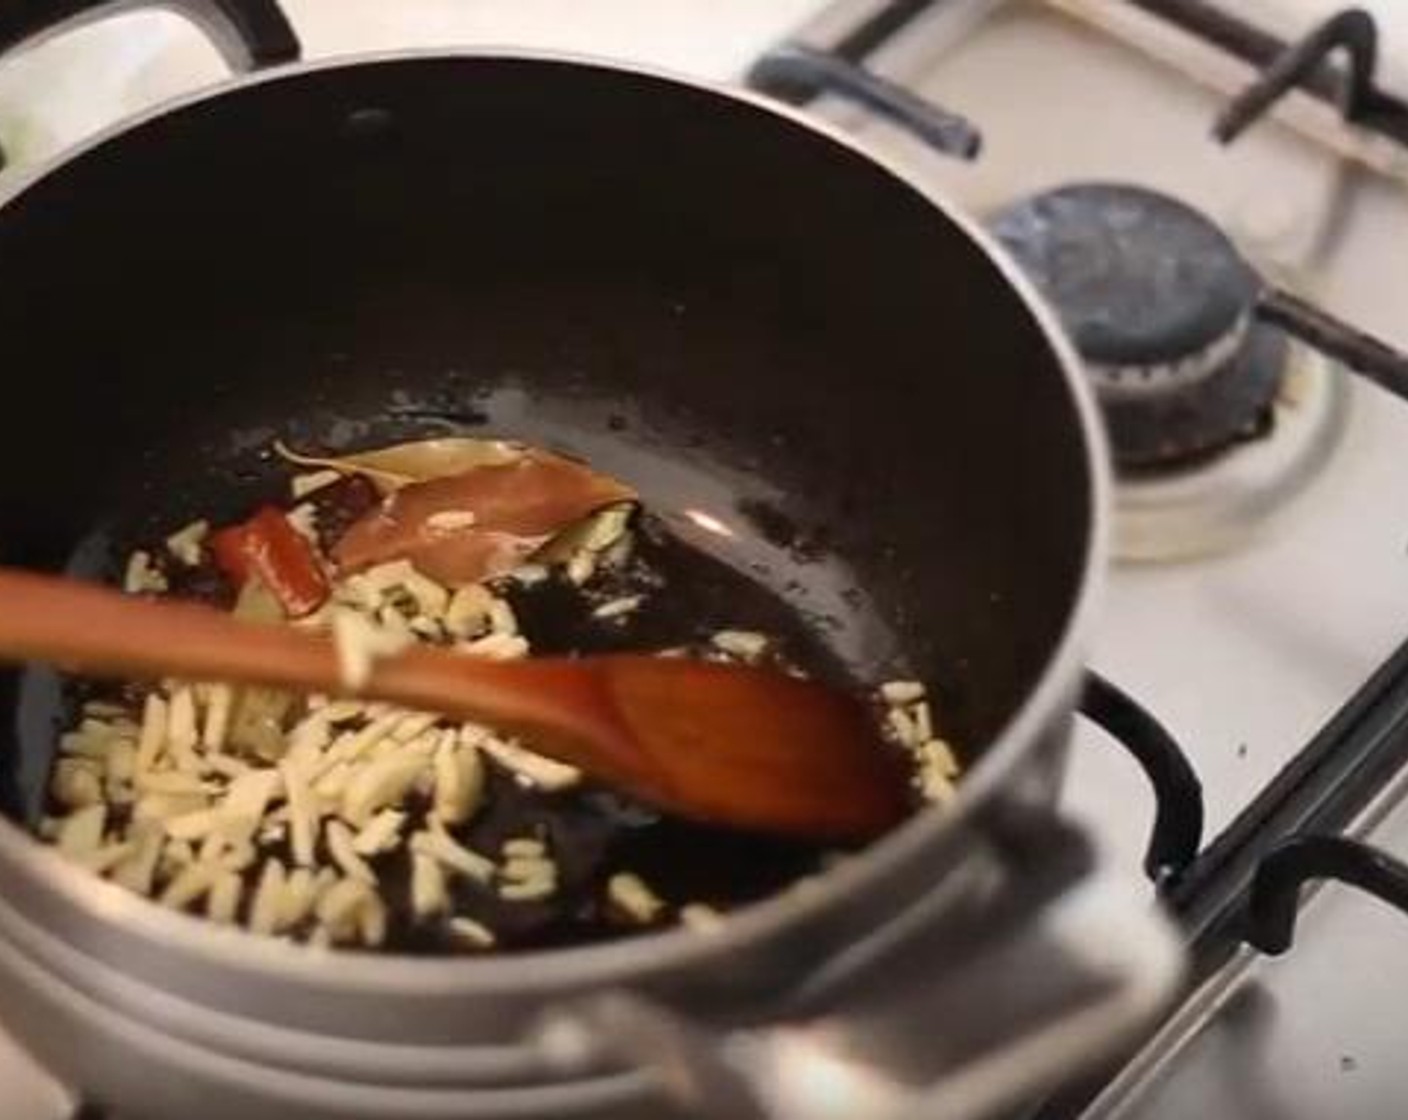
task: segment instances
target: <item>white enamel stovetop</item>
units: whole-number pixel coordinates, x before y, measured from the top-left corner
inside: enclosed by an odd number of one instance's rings
[[[981,123],[988,140],[983,161],[969,168],[921,152],[905,138],[843,110],[833,114],[979,212],[1048,183],[1114,176],[1161,186],[1198,203],[1271,260],[1302,279],[1326,304],[1407,347],[1408,188],[1352,169],[1276,126],[1266,126],[1229,153],[1212,149],[1204,138],[1216,98],[1046,13],[1039,0],[972,0],[971,7],[1003,10],[983,33],[961,40],[935,61],[896,49],[892,71]],[[1210,829],[1222,826],[1399,642],[1408,636],[1408,408],[1356,385],[1345,439],[1325,473],[1261,539],[1226,556],[1194,563],[1116,569],[1094,663],[1152,707],[1187,746],[1207,786]],[[821,0],[316,0],[284,0],[309,57],[366,49],[454,44],[533,46],[644,60],[698,75],[732,81],[759,52],[827,5]],[[127,15],[0,63],[0,137],[17,162],[34,161],[127,112],[220,76],[216,54],[173,15]],[[1135,871],[1151,806],[1132,766],[1091,732],[1079,740],[1067,801]],[[0,1032],[0,1119],[26,1120],[57,1091],[11,1056]],[[1279,29],[1296,29],[1339,5],[1327,0],[1249,0],[1232,6]],[[1408,4],[1377,0],[1390,48],[1390,75],[1408,89]],[[1331,1060],[1303,1041],[1291,1064]],[[1392,1111],[1350,1109],[1344,1115],[1398,1115]],[[1290,1109],[1266,1116],[1317,1115]]]

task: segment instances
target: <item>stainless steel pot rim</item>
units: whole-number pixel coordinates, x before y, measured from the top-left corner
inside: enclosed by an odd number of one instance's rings
[[[346,956],[214,927],[202,919],[168,910],[90,875],[34,840],[13,822],[0,817],[0,860],[28,870],[67,907],[192,956],[231,968],[253,968],[315,986],[372,993],[461,990],[478,994],[551,988],[565,982],[610,983],[646,971],[715,959],[846,903],[849,896],[884,877],[888,868],[908,862],[963,821],[1002,784],[1050,716],[1074,696],[1083,664],[1086,638],[1098,604],[1108,552],[1111,480],[1106,440],[1093,395],[1080,373],[1079,360],[1050,308],[980,224],[890,156],[870,151],[839,128],[757,94],[653,67],[577,54],[509,49],[436,49],[364,53],[275,67],[232,78],[156,106],[112,126],[0,183],[0,208],[61,167],[160,118],[247,87],[296,79],[305,74],[376,65],[487,59],[588,67],[709,93],[789,122],[868,162],[927,200],[978,244],[1023,303],[1064,372],[1088,455],[1091,515],[1082,580],[1057,648],[1038,682],[961,785],[953,806],[921,813],[869,848],[863,858],[844,861],[803,892],[789,891],[736,912],[719,929],[708,933],[677,929],[602,945],[475,959],[378,956],[375,968],[346,969]]]
[[[426,1083],[399,1077],[336,1074],[328,1070],[270,1063],[244,1051],[213,1046],[205,1039],[193,1039],[95,997],[72,978],[43,967],[0,940],[0,967],[47,1002],[77,1007],[85,1025],[112,1050],[116,1039],[145,1053],[148,1066],[174,1058],[187,1073],[198,1070],[204,1076],[230,1087],[258,1083],[272,1097],[303,1104],[339,1102],[345,1116],[421,1117],[427,1120],[450,1120],[463,1116],[466,1107],[520,1110],[525,1117],[569,1111],[590,1115],[593,1107],[615,1111],[648,1091],[650,1074],[639,1071],[602,1072],[547,1082],[540,1077],[524,1084],[498,1083],[475,1085],[470,1079],[456,1083],[440,1077]]]
[[[61,987],[85,1007],[85,1020],[96,1006],[128,1023],[177,1040],[195,1050],[265,1067],[286,1069],[308,1077],[419,1089],[432,1093],[523,1090],[570,1082],[577,1084],[615,1082],[632,1075],[627,1071],[549,1070],[536,1050],[517,1043],[434,1041],[410,1041],[403,1037],[376,1039],[348,1037],[264,1021],[204,1006],[127,973],[118,962],[97,961],[43,933],[0,898],[0,909],[8,934],[0,940],[0,963],[10,976],[19,971],[32,982]]]

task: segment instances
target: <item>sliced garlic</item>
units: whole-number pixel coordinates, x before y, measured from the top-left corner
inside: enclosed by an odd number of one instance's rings
[[[201,745],[209,752],[220,752],[224,750],[227,738],[234,696],[234,689],[229,684],[217,683],[210,686],[206,708],[205,721],[201,734]]]
[[[248,923],[250,931],[260,934],[272,935],[284,928],[283,915],[286,874],[283,863],[274,857],[265,861],[251,905]]]
[[[368,893],[357,913],[358,933],[363,944],[372,947],[380,946],[385,940],[388,922],[386,907],[381,898],[374,893]]]
[[[619,597],[600,604],[592,612],[593,617],[602,620],[608,620],[623,617],[637,611],[645,598],[639,594]]]
[[[313,795],[307,784],[306,776],[301,767],[290,764],[285,760],[278,765],[283,777],[289,811],[290,845],[294,861],[302,867],[313,867],[315,860],[315,847],[320,825],[319,815],[313,802]]]
[[[402,588],[413,598],[420,613],[432,619],[439,619],[445,615],[450,599],[450,593],[440,584],[421,573],[412,566],[407,565],[409,570],[401,583]]]
[[[252,866],[258,858],[258,853],[252,841],[239,839],[231,843],[227,839],[227,845],[218,858],[217,862],[227,870],[242,871]]]
[[[448,632],[460,638],[468,638],[482,631],[487,624],[490,606],[494,599],[482,585],[470,584],[456,590],[449,602],[444,615],[444,625]]]
[[[219,831],[207,833],[196,850],[195,856],[196,862],[217,862],[219,856],[223,853],[227,846],[227,842]]]
[[[359,700],[349,699],[329,700],[320,707],[320,715],[330,725],[339,725],[360,718],[374,718],[374,714],[380,714],[378,705],[368,705]],[[379,711],[373,713],[374,708]]]
[[[102,845],[94,849],[69,856],[77,863],[95,874],[102,875],[128,857],[136,850],[137,844],[132,841],[122,841]]]
[[[425,521],[425,526],[433,531],[450,533],[474,526],[478,519],[476,514],[470,510],[444,510],[431,514]]]
[[[520,632],[516,615],[511,606],[505,599],[493,598],[489,604],[488,617],[491,633],[515,637]]]
[[[147,695],[144,701],[143,716],[138,746],[136,767],[139,773],[153,769],[160,757],[167,733],[167,706],[164,700],[154,693]]]
[[[397,634],[373,625],[364,615],[345,609],[336,609],[331,614],[331,629],[341,683],[351,691],[358,691],[370,680],[376,659],[399,653],[415,640],[407,634]]]
[[[281,844],[287,836],[288,832],[287,822],[272,822],[266,819],[259,826],[256,831],[256,838],[259,844],[265,846]]]
[[[931,802],[945,803],[952,799],[956,788],[954,782],[960,770],[957,758],[949,744],[942,739],[931,739],[918,745],[915,749],[915,757],[917,765],[916,783],[922,797]]]
[[[454,916],[447,921],[446,928],[455,939],[473,948],[482,949],[492,948],[496,943],[496,937],[492,930],[478,921],[464,916]]]
[[[123,705],[107,701],[97,700],[90,700],[83,703],[82,710],[84,715],[98,719],[109,719],[127,716],[127,709]]]
[[[400,830],[406,821],[406,814],[393,809],[384,809],[378,813],[357,833],[352,842],[352,850],[360,856],[371,856],[390,850],[396,846]]]
[[[507,881],[539,878],[545,876],[556,878],[557,873],[555,863],[543,853],[531,855],[510,855],[501,863],[500,874]]]
[[[544,564],[538,563],[531,563],[522,565],[510,572],[506,578],[522,587],[533,587],[547,581],[551,575],[550,569]]]
[[[926,694],[925,687],[921,682],[910,680],[894,680],[883,683],[880,687],[880,693],[885,702],[891,705],[900,706],[911,704],[924,699]]]
[[[960,771],[960,764],[949,743],[941,739],[930,739],[920,745],[918,749],[920,755],[925,757],[930,765],[949,778],[956,778]]]
[[[519,635],[510,635],[499,633],[492,633],[468,642],[457,643],[454,648],[456,652],[489,660],[516,660],[526,656],[529,650],[528,642]]]
[[[313,911],[324,928],[328,931],[334,942],[349,940],[357,933],[358,910],[373,896],[370,887],[364,882],[356,879],[342,878],[320,893]]]
[[[158,897],[160,904],[176,909],[182,909],[204,896],[214,885],[217,880],[226,874],[225,869],[212,862],[192,862],[183,868]]]
[[[548,791],[555,791],[573,787],[581,781],[582,775],[578,768],[537,754],[515,743],[491,735],[478,742],[477,747],[511,772],[523,783]]]
[[[85,732],[65,732],[60,738],[59,745],[61,754],[100,762],[108,752],[110,740],[105,737],[100,738]]]
[[[557,885],[557,869],[555,863],[543,853],[531,855],[509,855],[500,868],[500,881],[498,888],[499,895],[507,900],[530,901],[548,897],[555,892]]]
[[[197,520],[190,523],[166,538],[166,549],[180,562],[189,567],[197,567],[202,561],[202,545],[208,535],[209,523],[204,520]]]
[[[587,583],[595,573],[597,562],[595,554],[585,549],[580,549],[571,556],[566,566],[566,576],[571,583],[577,586],[581,586]]]
[[[417,752],[409,752],[404,749],[393,754],[370,761],[356,772],[348,783],[342,798],[341,816],[350,823],[360,828],[366,825],[374,813],[384,807],[397,804],[404,798],[426,765],[426,758]]]
[[[172,840],[166,843],[162,851],[160,869],[165,876],[168,867],[173,873],[192,864],[195,860],[196,856],[189,842]]]
[[[99,804],[104,801],[103,786],[96,767],[84,759],[64,758],[56,762],[48,790],[53,799],[71,810]]]
[[[922,744],[934,738],[932,720],[929,705],[922,701],[913,705],[909,710],[910,717],[913,722],[916,742]]]
[[[582,547],[591,553],[599,553],[609,548],[618,541],[626,530],[634,507],[628,503],[606,508],[594,516],[582,541]]]
[[[210,800],[203,794],[148,793],[138,798],[133,806],[132,815],[134,821],[145,821],[164,822],[208,807]]]
[[[153,889],[155,873],[164,843],[162,831],[154,822],[137,822],[127,831],[135,843],[134,850],[113,868],[111,877],[114,882],[140,895],[150,895]]]
[[[655,920],[664,909],[665,904],[638,875],[628,872],[621,872],[612,875],[608,881],[607,892],[610,902],[633,921],[639,924],[648,924]]]
[[[380,607],[384,598],[392,597],[402,591],[414,601],[419,612],[436,619],[445,614],[451,595],[443,586],[418,571],[408,560],[397,560],[378,565],[361,574],[361,591],[364,603],[369,596]]]
[[[411,901],[414,914],[422,919],[444,911],[450,905],[445,875],[440,862],[431,856],[420,851],[412,851]]]
[[[687,928],[705,932],[718,929],[724,922],[724,916],[716,909],[706,904],[696,902],[687,904],[680,909],[679,916],[681,924]]]
[[[214,882],[207,896],[206,903],[206,914],[209,919],[219,924],[234,924],[242,893],[242,883],[239,875],[234,871],[225,871]]]
[[[556,876],[544,872],[529,878],[524,878],[501,884],[498,888],[498,895],[507,901],[538,901],[550,897],[556,892],[557,884]]]
[[[230,755],[215,753],[203,756],[202,765],[207,772],[229,780],[233,780],[244,774],[251,772],[252,768],[249,763]]]
[[[383,714],[372,720],[362,729],[348,733],[329,749],[328,756],[352,761],[362,758],[397,728],[404,716],[398,709]]]
[[[145,593],[158,594],[166,591],[168,587],[166,578],[152,565],[150,556],[146,551],[136,550],[130,556],[124,572],[123,589],[127,594],[138,594]]]
[[[441,828],[433,818],[429,819],[430,828],[416,833],[410,838],[411,851],[433,858],[444,866],[478,882],[487,883],[492,879],[495,869],[493,861],[460,844]]]
[[[262,818],[271,802],[283,795],[285,788],[285,778],[279,769],[250,770],[235,778],[228,788],[223,807],[231,816]]]
[[[81,808],[62,819],[55,844],[61,852],[70,856],[80,856],[97,850],[101,845],[108,811],[104,804],[98,803]]]
[[[290,526],[311,545],[316,548],[320,545],[317,526],[317,510],[310,504],[305,502],[297,505],[286,513],[285,517]]]
[[[329,853],[334,861],[347,877],[375,885],[378,877],[371,868],[356,852],[353,845],[353,834],[346,824],[338,820],[330,820],[327,825],[326,832]]]
[[[621,569],[627,564],[632,554],[634,545],[633,534],[629,531],[625,531],[613,544],[599,553],[599,564],[612,569]]]
[[[288,748],[284,755],[285,760],[305,768],[313,766],[319,755],[329,746],[332,739],[332,722],[326,715],[327,709],[323,708],[308,715],[293,727],[287,738]]]
[[[203,797],[209,793],[211,788],[198,774],[176,770],[138,772],[135,776],[135,784],[143,793]]]
[[[904,709],[895,707],[886,712],[886,724],[892,736],[900,745],[910,748],[919,747],[918,733],[914,721]]]
[[[722,652],[748,662],[757,661],[766,651],[769,641],[766,635],[752,631],[726,629],[712,634],[711,643]]]
[[[393,726],[390,732],[390,737],[400,743],[406,743],[418,737],[431,728],[441,718],[437,713],[419,712],[409,712],[402,716]]]
[[[294,500],[299,500],[340,480],[342,476],[339,472],[331,469],[324,469],[296,474],[290,480],[290,490]]]
[[[447,730],[442,736],[434,757],[434,769],[435,781],[432,808],[434,815],[447,824],[458,824],[469,820],[478,808],[483,796],[485,780],[484,767],[478,750],[461,744],[455,731]]]
[[[396,756],[408,758],[418,758],[428,764],[433,756],[435,747],[441,735],[441,730],[432,728],[407,742],[401,743],[389,737],[384,739],[369,752],[369,759],[376,760]],[[427,772],[421,776],[416,788],[420,789],[424,783],[424,793],[429,791],[429,776]]]
[[[81,721],[78,731],[79,735],[97,742],[107,744],[122,739],[131,739],[138,731],[137,725],[126,719],[103,719],[92,717],[86,717]]]
[[[130,782],[135,778],[137,750],[135,744],[126,740],[119,740],[111,743],[105,760],[107,776],[110,782]]]
[[[322,772],[313,784],[313,791],[322,804],[333,810],[338,805],[354,771],[352,764],[339,760]]]
[[[173,818],[165,822],[166,833],[173,839],[188,841],[200,840],[218,831],[228,823],[228,818],[222,808],[205,808]]]
[[[328,868],[326,878],[320,879],[308,867],[298,867],[290,870],[287,875],[282,897],[279,918],[279,928],[284,929],[295,927],[305,920],[311,912],[319,894],[326,884],[336,877]]]
[[[282,773],[277,769],[251,770],[231,782],[221,808],[226,820],[222,830],[232,844],[250,842],[260,825],[271,803],[285,794],[285,782]]]

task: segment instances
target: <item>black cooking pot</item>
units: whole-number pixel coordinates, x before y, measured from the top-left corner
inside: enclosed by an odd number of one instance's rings
[[[938,682],[942,720],[969,770],[952,805],[928,811],[821,879],[738,913],[712,936],[673,931],[622,943],[479,961],[331,955],[215,929],[97,882],[0,821],[0,973],[6,1022],[69,1086],[141,1117],[458,1117],[659,1115],[667,1100],[733,1116],[972,1116],[1073,1068],[1150,1013],[1175,972],[1169,938],[1143,901],[1124,899],[1052,811],[1104,536],[1105,460],[1092,405],[1053,321],[974,224],[844,138],[752,97],[633,69],[554,58],[441,52],[280,65],[145,115],[43,168],[13,174],[0,211],[0,330],[8,341],[8,405],[0,422],[0,561],[93,574],[111,570],[129,541],[196,516],[234,516],[272,472],[270,442],[343,448],[449,432],[497,433],[568,452],[632,483],[678,537],[792,607],[846,673],[871,682],[900,674]],[[3,700],[17,713],[0,744],[10,816],[31,813],[52,752],[57,684],[31,671],[5,676]],[[271,4],[229,1],[191,9],[228,39],[232,61],[290,59],[294,40]],[[40,3],[11,8],[0,38],[29,37]]]

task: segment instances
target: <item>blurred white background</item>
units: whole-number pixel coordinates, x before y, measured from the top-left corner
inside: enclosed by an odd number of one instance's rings
[[[310,57],[378,49],[451,45],[527,46],[639,60],[722,81],[735,77],[760,51],[826,5],[826,0],[283,0]],[[181,18],[162,11],[119,15],[0,62],[0,138],[20,162],[42,158],[69,142],[146,105],[219,79],[224,71],[214,51]],[[1233,7],[1277,30],[1298,29],[1345,4],[1336,0],[1227,0]],[[1386,68],[1392,84],[1408,91],[1408,0],[1359,0],[1384,21]]]
[[[825,0],[282,0],[309,58],[369,50],[452,45],[509,46],[568,51],[644,61],[685,72],[722,79],[731,78],[762,49],[824,5]],[[219,79],[226,72],[214,50],[183,19],[162,10],[118,15],[47,41],[0,63],[0,137],[19,160],[39,159],[66,143],[146,105]]]

